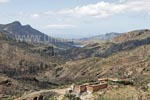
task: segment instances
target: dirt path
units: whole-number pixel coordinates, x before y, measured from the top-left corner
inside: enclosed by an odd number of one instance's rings
[[[44,90],[37,91],[26,94],[25,94],[21,97],[17,99],[14,100],[21,100],[26,99],[27,100],[31,100],[35,97],[37,97],[44,94],[48,94],[49,95],[54,92],[55,94],[56,92],[56,96],[57,100],[62,100],[64,96],[65,95],[68,88],[63,88],[65,89],[58,89]],[[84,94],[86,95],[82,95],[80,96],[81,100],[93,100],[94,97],[93,94]]]
[[[52,93],[56,93],[57,94],[57,98],[58,100],[62,100],[62,99],[66,92],[67,88],[63,89],[56,89],[46,90],[42,90],[29,93],[26,94],[26,93],[21,97],[14,100],[21,100],[26,99],[27,100],[31,100],[35,97],[37,97],[41,95],[51,95]]]
[[[60,96],[57,96],[57,100],[62,100],[67,90],[67,88],[63,89],[56,89],[50,90],[55,92]]]

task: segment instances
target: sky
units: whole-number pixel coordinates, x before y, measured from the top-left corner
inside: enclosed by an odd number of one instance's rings
[[[5,24],[10,23],[14,21],[19,21],[24,25],[29,24],[34,28],[50,36],[64,38],[79,38],[88,37],[96,35],[103,34],[111,32],[119,32],[119,33],[142,29],[150,29],[150,0],[0,0],[0,24]]]

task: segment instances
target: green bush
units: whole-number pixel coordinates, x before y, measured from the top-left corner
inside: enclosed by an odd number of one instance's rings
[[[57,98],[56,97],[53,97],[49,98],[49,100],[57,100]]]
[[[66,94],[63,99],[64,100],[82,100],[78,97],[75,96],[77,95],[72,94]]]
[[[150,93],[150,86],[148,89],[148,93]]]

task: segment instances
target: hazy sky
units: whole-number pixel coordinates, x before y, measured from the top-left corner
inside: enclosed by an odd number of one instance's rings
[[[51,36],[67,38],[75,38],[93,36],[93,35],[102,34],[109,32],[124,32],[132,30],[150,28],[150,0],[0,0],[0,23],[3,24],[9,23],[15,21],[20,21],[23,25],[25,24],[29,24],[33,27]]]

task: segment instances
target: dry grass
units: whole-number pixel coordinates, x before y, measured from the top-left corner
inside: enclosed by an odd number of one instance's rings
[[[145,94],[139,90],[134,87],[128,86],[124,87],[111,90],[102,97],[101,97],[97,100],[148,100],[145,98]]]

